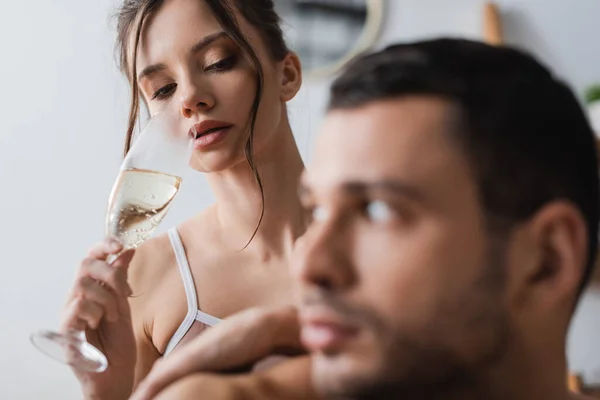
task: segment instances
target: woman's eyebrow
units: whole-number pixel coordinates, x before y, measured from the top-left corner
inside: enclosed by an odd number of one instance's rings
[[[205,37],[191,47],[190,52],[192,55],[202,50],[221,37],[228,36],[225,31],[221,31],[209,35]],[[163,63],[159,63],[157,64],[153,64],[146,67],[142,70],[138,76],[138,81],[141,81],[143,78],[166,69],[166,65]]]

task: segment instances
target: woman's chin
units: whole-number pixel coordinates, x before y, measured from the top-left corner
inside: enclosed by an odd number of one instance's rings
[[[195,171],[203,173],[214,173],[226,171],[246,161],[244,154],[240,155],[226,154],[222,152],[200,153],[196,152],[193,154],[189,165]]]

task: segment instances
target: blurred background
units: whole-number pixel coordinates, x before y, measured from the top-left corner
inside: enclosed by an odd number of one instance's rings
[[[78,387],[69,369],[40,354],[29,342],[29,332],[42,328],[57,328],[61,309],[78,263],[91,244],[103,238],[103,222],[109,193],[120,164],[130,95],[126,82],[117,69],[113,48],[115,35],[112,17],[119,0],[45,0],[5,1],[0,14],[1,83],[0,110],[0,210],[5,210],[0,237],[2,275],[0,293],[0,399],[79,399]],[[302,90],[289,106],[292,125],[303,156],[310,163],[310,152],[327,100],[327,88],[335,73],[334,66],[363,45],[379,48],[390,43],[443,35],[484,39],[484,2],[480,0],[392,0],[370,1],[340,0],[318,1],[278,0],[290,46],[300,53],[308,74]],[[598,26],[600,0],[497,0],[505,42],[532,51],[572,85],[592,115],[598,108],[589,88],[600,82],[600,50]],[[600,286],[593,284],[583,298],[571,330],[568,353],[571,371],[581,374],[586,385],[600,385]],[[196,175],[186,181],[161,230],[169,227],[197,212],[212,202],[212,196],[202,176]]]

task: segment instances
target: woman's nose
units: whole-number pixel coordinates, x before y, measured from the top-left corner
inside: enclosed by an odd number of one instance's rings
[[[204,90],[197,85],[189,85],[185,90],[181,98],[181,107],[180,111],[182,116],[185,118],[190,118],[196,114],[209,111],[215,106],[215,100],[208,90]]]

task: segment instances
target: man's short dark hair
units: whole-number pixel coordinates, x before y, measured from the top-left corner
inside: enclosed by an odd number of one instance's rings
[[[579,103],[570,89],[530,55],[513,48],[491,46],[478,42],[460,39],[440,39],[391,46],[379,52],[361,56],[352,61],[332,86],[329,109],[355,108],[374,101],[413,95],[430,95],[447,99],[460,109],[460,129],[456,132],[459,142],[465,151],[478,185],[481,203],[487,217],[508,221],[508,227],[527,219],[548,202],[559,199],[567,200],[578,208],[586,221],[589,247],[589,253],[580,291],[585,287],[591,276],[596,254],[599,211],[598,188],[599,184],[595,137]]]

